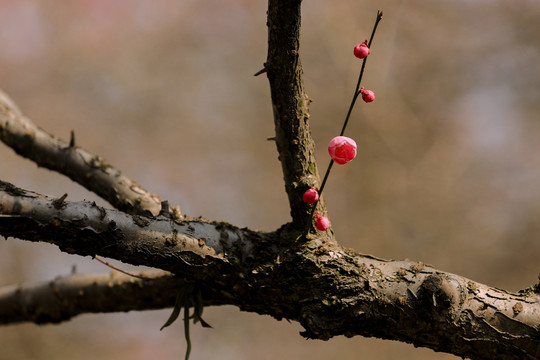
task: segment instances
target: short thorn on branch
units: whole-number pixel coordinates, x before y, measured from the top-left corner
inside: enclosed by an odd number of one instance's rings
[[[258,76],[264,73],[268,72],[269,68],[267,65],[267,63],[265,63],[262,69],[255,73],[254,76]]]

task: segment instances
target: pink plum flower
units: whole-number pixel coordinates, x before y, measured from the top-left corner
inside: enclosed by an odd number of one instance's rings
[[[349,162],[355,158],[357,151],[357,145],[353,139],[343,136],[338,136],[333,138],[330,142],[328,147],[328,151],[330,156],[336,163],[341,165]]]
[[[315,222],[316,228],[321,231],[324,231],[328,229],[330,225],[329,219],[326,217],[318,215],[318,213],[317,213],[314,215],[316,219]]]
[[[318,201],[319,197],[318,189],[311,187],[313,188],[308,189],[303,195],[303,201],[308,204],[312,204]]]
[[[364,89],[364,87],[361,87],[360,92],[362,96],[362,99],[367,103],[371,102],[375,99],[375,95],[373,91]]]
[[[355,56],[360,59],[364,59],[366,57],[370,54],[370,51],[367,45],[367,40],[362,43],[356,46],[355,45],[354,52],[353,50]]]

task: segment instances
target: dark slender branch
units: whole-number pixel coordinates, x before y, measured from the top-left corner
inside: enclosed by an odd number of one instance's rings
[[[374,36],[376,32],[378,25],[382,19],[383,15],[383,11],[379,10],[377,12],[376,21],[374,25],[374,27],[370,36],[369,42],[368,43],[368,47],[371,48]]]
[[[360,94],[360,86],[363,76],[368,57],[365,57],[363,60],[361,69],[353,96],[352,100],[348,109],[342,128],[339,136],[343,136],[347,126],[354,107],[357,99]],[[321,184],[318,190],[319,196],[319,200],[313,206],[310,215],[311,218],[313,218],[319,202],[322,201],[322,195],[328,178],[334,162],[333,158],[329,164],[327,168]],[[382,19],[383,11],[378,11],[375,23],[371,34],[369,43],[367,47],[371,47],[372,42],[379,23]],[[307,234],[310,230],[312,226],[312,222],[308,222],[306,233]]]
[[[370,57],[368,56],[363,59],[361,68],[355,89],[352,100],[346,115],[345,120],[340,133],[340,136],[343,136],[346,128],[348,124],[350,116],[355,105],[357,99],[360,94],[360,87],[367,61],[367,59]],[[382,11],[378,11],[372,32],[370,36],[370,40],[369,41],[368,46],[371,50],[373,39],[375,34],[379,23],[382,19],[383,13]]]
[[[145,274],[138,274],[131,272],[127,271],[116,266],[97,256],[94,256],[94,259],[108,267],[116,271],[128,276],[142,280],[154,280],[154,278],[146,276]],[[168,273],[171,275],[173,274]]]
[[[319,199],[316,203],[312,205],[312,209],[310,214],[310,218],[313,219],[317,206],[322,200],[322,194],[328,178],[331,170],[334,163],[334,159],[331,159],[326,171],[322,182],[319,189],[318,188]],[[312,229],[313,221],[309,222],[307,226],[306,225],[305,235],[307,236],[311,230]]]

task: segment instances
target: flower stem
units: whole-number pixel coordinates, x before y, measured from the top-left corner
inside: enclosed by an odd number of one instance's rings
[[[360,87],[365,68],[369,55],[363,59],[362,65],[354,93],[353,97],[346,116],[342,129],[339,136],[343,136],[349,120],[350,116],[355,105],[357,99],[360,94]],[[373,40],[378,25],[382,18],[383,12],[378,10],[377,16],[370,38],[368,45],[368,48],[371,48],[371,44]]]
[[[373,28],[368,45],[368,48],[371,47],[371,42],[372,44],[373,39],[379,23],[382,19],[383,15],[383,11],[379,10],[378,9],[377,14],[376,21]]]
[[[344,133],[347,126],[353,109],[355,105],[357,99],[360,94],[360,86],[364,72],[368,56],[363,59],[362,65],[352,100],[345,118],[343,126],[340,133],[342,137]],[[322,182],[320,187],[318,191],[319,195],[319,200],[313,204],[313,207],[310,215],[310,219],[305,232],[305,236],[309,233],[312,227],[313,223],[312,219],[316,209],[318,202],[321,201],[323,191],[329,175],[331,169],[335,161],[332,159],[329,164],[327,168]],[[383,11],[377,11],[377,15],[375,23],[369,40],[368,47],[370,48],[376,31],[379,23],[381,20],[383,15]]]
[[[319,199],[317,202],[315,202],[310,214],[310,221],[307,226],[304,235],[307,235],[311,229],[312,225],[312,220],[315,213],[318,202],[321,200],[321,195],[329,175],[331,169],[334,163],[334,160],[332,159],[329,164],[322,182],[320,188],[318,189]]]

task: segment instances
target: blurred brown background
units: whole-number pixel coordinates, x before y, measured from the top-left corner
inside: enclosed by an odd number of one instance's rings
[[[302,57],[306,89],[312,98],[311,119],[321,173],[328,163],[326,143],[339,132],[361,65],[351,52],[354,46],[368,37],[378,8],[385,14],[375,39],[363,85],[377,93],[375,103],[358,105],[346,134],[358,141],[359,157],[347,166],[334,168],[325,192],[333,227],[342,245],[385,258],[418,260],[499,288],[517,291],[538,281],[540,246],[540,2],[533,0],[462,0],[400,1],[310,0],[303,3]],[[267,79],[253,76],[266,59],[266,1],[252,0],[59,0],[55,1],[1,0],[0,5],[0,85],[40,127],[66,140],[74,129],[78,145],[105,157],[122,171],[190,215],[229,221],[236,224],[271,231],[290,219],[275,145],[265,139],[274,134]],[[182,359],[185,346],[181,324],[159,331],[170,310],[137,313],[80,316],[67,324],[40,326],[29,324],[0,327],[0,359]],[[457,359],[453,356],[394,342],[360,338],[308,342],[298,335],[301,326],[224,307],[206,309],[205,318],[215,329],[192,328],[193,359]],[[85,274],[110,271],[91,259],[62,254],[56,247],[8,239],[0,242],[0,285],[45,280],[70,272],[72,265]],[[97,198],[59,175],[37,167],[0,144],[0,179],[52,196],[69,193],[68,201]]]

